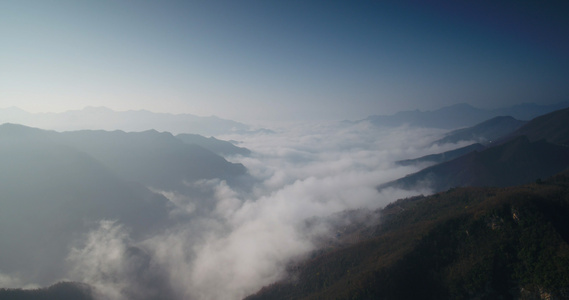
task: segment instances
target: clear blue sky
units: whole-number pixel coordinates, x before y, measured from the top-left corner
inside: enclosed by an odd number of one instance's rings
[[[488,108],[525,102],[552,103],[569,100],[569,13],[566,1],[293,1],[100,1],[0,0],[0,107],[17,106],[33,112],[61,111],[89,106],[105,106],[116,110],[145,109],[153,111],[217,116],[247,122],[259,120],[358,119],[373,114],[389,114],[400,110],[417,109],[429,110],[460,102]]]

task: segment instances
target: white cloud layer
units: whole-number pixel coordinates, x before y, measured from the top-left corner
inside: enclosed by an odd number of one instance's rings
[[[254,151],[253,156],[231,158],[244,164],[256,181],[251,190],[243,191],[229,186],[225,181],[213,180],[190,183],[211,190],[210,210],[196,209],[200,202],[172,191],[158,191],[173,202],[173,215],[186,214],[190,217],[159,234],[143,240],[133,241],[118,221],[104,221],[86,237],[84,243],[72,250],[69,256],[70,279],[86,282],[98,287],[102,298],[117,299],[151,299],[158,294],[181,299],[240,299],[275,281],[286,277],[286,265],[309,254],[316,246],[316,237],[327,233],[327,226],[306,227],[306,221],[316,218],[324,218],[345,210],[364,208],[377,209],[397,199],[429,191],[407,191],[388,189],[378,192],[376,186],[418,170],[413,167],[396,166],[393,161],[449,150],[441,146],[427,146],[442,134],[439,130],[410,128],[380,129],[364,124],[304,124],[271,134],[222,137],[241,141],[241,145]]]

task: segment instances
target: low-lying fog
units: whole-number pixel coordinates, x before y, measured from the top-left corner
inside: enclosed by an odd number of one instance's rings
[[[354,124],[301,124],[269,133],[217,136],[221,139],[239,141],[239,146],[251,149],[253,154],[247,157],[228,157],[230,161],[244,164],[252,178],[244,187],[218,180],[206,180],[185,183],[190,187],[204,191],[201,195],[209,195],[208,199],[198,199],[178,191],[166,191],[148,187],[172,201],[170,217],[181,220],[165,230],[138,240],[131,236],[129,229],[118,220],[102,220],[88,233],[75,239],[64,263],[68,271],[64,278],[53,278],[54,283],[62,279],[89,283],[98,289],[101,299],[149,299],[155,297],[177,299],[240,299],[275,281],[286,277],[286,264],[304,257],[316,248],[316,238],[329,234],[330,224],[306,227],[306,220],[328,216],[341,211],[360,208],[377,209],[397,199],[428,192],[428,190],[407,191],[390,189],[378,192],[375,186],[416,171],[419,167],[395,165],[394,161],[450,150],[458,145],[431,146],[431,142],[441,137],[442,130],[404,127],[394,128],[378,128],[365,123]],[[20,287],[45,283],[30,282],[16,274],[0,273],[0,286]]]

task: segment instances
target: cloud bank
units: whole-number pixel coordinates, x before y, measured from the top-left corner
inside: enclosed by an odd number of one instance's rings
[[[244,163],[255,181],[250,188],[245,189],[230,185],[223,180],[211,180],[187,183],[208,191],[209,199],[193,199],[191,195],[182,195],[174,191],[158,191],[172,201],[172,217],[184,216],[173,226],[156,235],[135,241],[119,220],[103,220],[71,250],[67,260],[70,279],[95,285],[101,299],[240,299],[275,281],[286,277],[287,265],[306,256],[317,247],[317,238],[330,233],[332,223],[321,222],[319,226],[307,226],[307,221],[326,217],[346,210],[379,208],[396,199],[430,191],[376,190],[377,185],[418,170],[411,166],[397,166],[394,161],[448,150],[445,145],[428,146],[443,133],[439,130],[402,127],[394,129],[380,128],[361,123],[356,125],[338,124],[302,124],[269,134],[224,136],[220,138],[240,141],[241,145],[255,151],[250,157],[232,157],[232,161]]]

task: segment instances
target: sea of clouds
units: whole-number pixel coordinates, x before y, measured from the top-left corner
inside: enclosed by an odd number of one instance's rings
[[[315,124],[306,123],[254,134],[221,136],[217,138],[238,141],[239,145],[254,151],[249,157],[236,156],[227,158],[233,162],[240,162],[247,167],[250,178],[245,186],[216,179],[187,182],[188,186],[205,191],[200,199],[175,191],[152,190],[167,197],[172,203],[171,217],[179,221],[158,233],[135,240],[120,220],[101,220],[98,226],[75,242],[65,262],[68,269],[66,280],[85,282],[95,287],[99,299],[241,299],[278,280],[286,278],[288,264],[303,259],[318,247],[317,238],[333,234],[333,224],[321,221],[318,226],[307,226],[307,221],[327,217],[346,210],[363,209],[375,210],[397,199],[430,192],[427,188],[413,191],[388,189],[377,192],[378,185],[417,171],[424,166],[398,166],[395,161],[449,150],[461,145],[432,145],[433,141],[441,137],[444,132],[440,130],[408,127],[379,128],[366,123],[349,124],[345,123]],[[5,281],[16,279],[5,276]]]

